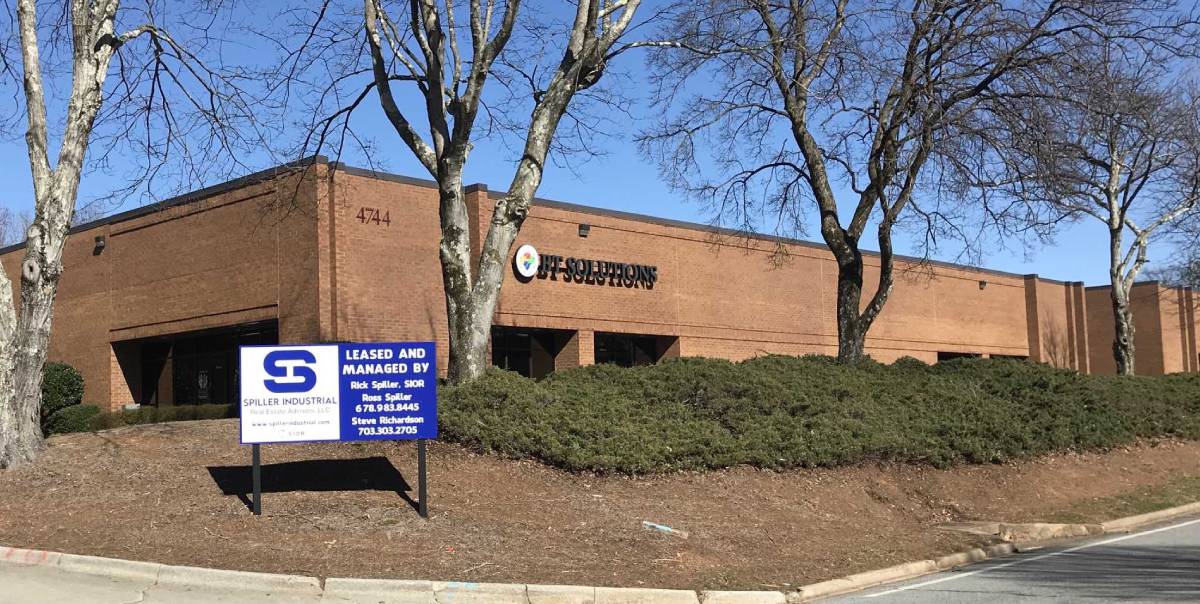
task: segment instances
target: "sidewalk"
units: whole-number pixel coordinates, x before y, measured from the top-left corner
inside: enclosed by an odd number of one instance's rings
[[[320,592],[309,594],[296,593],[274,593],[241,589],[206,589],[197,587],[157,585],[153,578],[132,576],[110,577],[65,571],[55,567],[0,564],[0,603],[11,604],[118,604],[148,602],[167,602],[181,604],[222,603],[242,603],[253,604],[271,602],[322,602]]]

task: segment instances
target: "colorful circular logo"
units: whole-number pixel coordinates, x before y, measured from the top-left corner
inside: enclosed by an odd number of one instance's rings
[[[536,249],[531,244],[524,244],[518,248],[514,260],[517,273],[524,278],[531,278],[536,274],[540,264],[540,257]]]

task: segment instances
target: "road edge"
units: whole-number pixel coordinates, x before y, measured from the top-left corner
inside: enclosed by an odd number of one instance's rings
[[[216,585],[229,588],[277,593],[317,595],[334,597],[368,593],[381,595],[408,592],[413,595],[427,595],[430,602],[437,602],[438,595],[483,596],[492,601],[516,601],[528,604],[611,604],[636,601],[641,604],[794,604],[854,592],[889,583],[906,580],[1014,553],[1027,545],[1004,542],[924,560],[914,561],[802,586],[792,591],[757,591],[685,590],[456,582],[346,578],[331,577],[323,581],[317,577],[191,567],[0,546],[0,564],[55,567],[66,572],[103,576],[118,579],[149,581],[154,585],[193,587]],[[1145,526],[1200,512],[1200,501],[1158,511],[1112,520],[1098,525],[1103,534],[1126,533]],[[1078,525],[1060,525],[1064,533],[1046,538],[1077,537]]]

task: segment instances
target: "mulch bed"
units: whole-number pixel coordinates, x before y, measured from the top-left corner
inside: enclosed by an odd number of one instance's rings
[[[934,528],[941,523],[970,520],[1033,521],[1047,518],[1083,501],[1161,484],[1200,471],[1199,443],[1163,441],[1101,454],[1060,454],[1021,463],[948,469],[889,465],[779,472],[746,468],[642,478],[569,474],[534,463],[473,454],[451,444],[430,443],[430,520],[421,520],[406,499],[415,496],[415,448],[411,442],[264,446],[264,515],[255,519],[247,508],[250,448],[239,445],[236,419],[139,426],[55,437],[37,465],[0,473],[0,544],[198,566],[311,575],[684,588],[779,589],[967,548],[981,543],[978,537]],[[687,539],[642,528],[645,520],[688,531]]]

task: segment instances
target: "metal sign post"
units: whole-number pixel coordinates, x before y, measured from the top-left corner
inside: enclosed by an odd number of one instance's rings
[[[428,518],[427,495],[426,453],[426,439],[417,439],[417,446],[418,468],[418,513],[421,518]]]
[[[252,511],[255,516],[261,515],[261,469],[260,444],[252,444]]]
[[[261,516],[261,444],[332,441],[417,440],[418,474],[418,512],[422,518],[428,518],[426,439],[437,438],[437,393],[436,346],[434,342],[403,342],[265,346],[241,346],[239,351],[240,401],[240,442],[252,445],[252,513]]]
[[[418,512],[420,517],[428,520],[427,468],[427,439],[417,439],[418,483]],[[262,497],[261,480],[261,457],[259,444],[252,444],[252,513],[257,516],[261,516],[261,501]]]

